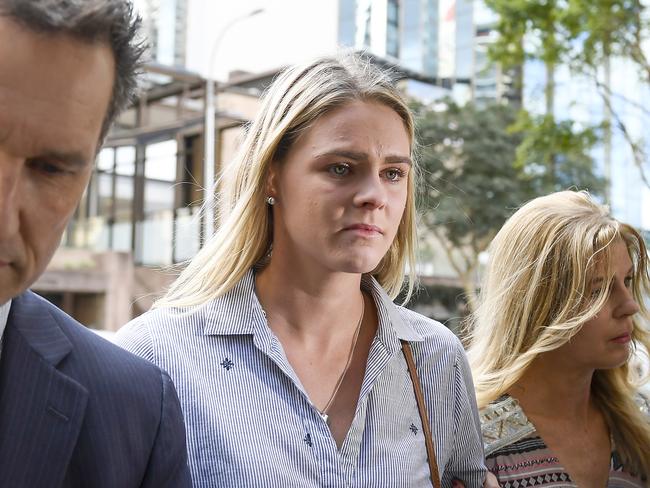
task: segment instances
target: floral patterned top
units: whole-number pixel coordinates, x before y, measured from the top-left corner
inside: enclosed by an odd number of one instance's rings
[[[509,396],[505,395],[480,411],[480,416],[487,468],[496,476],[502,488],[545,487],[577,487],[556,457],[537,433],[535,427],[527,418],[517,400]],[[611,456],[610,472],[607,488],[640,488],[648,486],[646,482],[626,471],[615,449]],[[638,400],[641,409],[650,415],[650,407],[647,399],[639,395]]]

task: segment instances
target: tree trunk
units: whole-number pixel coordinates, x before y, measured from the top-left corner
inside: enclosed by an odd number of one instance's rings
[[[473,267],[460,274],[459,275],[465,294],[467,300],[468,312],[471,313],[475,312],[478,304],[478,298],[475,280],[474,281],[474,276],[476,271],[476,267]]]
[[[546,75],[545,96],[546,112],[546,116],[551,122],[555,123],[554,114],[555,90],[555,63],[550,61],[545,62]],[[548,170],[548,181],[553,188],[557,179],[556,156],[553,152],[549,152],[546,163]]]
[[[611,66],[608,46],[606,46],[603,66],[604,70],[604,84],[605,90],[604,95],[605,99],[604,108],[604,122],[603,143],[604,173],[607,180],[606,185],[606,190],[605,194],[606,202],[611,205],[612,201],[611,189],[612,179],[612,117],[611,94]]]
[[[449,263],[456,273],[460,281],[466,296],[469,312],[475,311],[477,302],[476,284],[474,278],[478,264],[478,254],[473,252],[471,256],[464,255],[462,250],[456,248],[450,244],[443,233],[432,229],[432,232],[444,250]],[[463,255],[460,264],[457,260],[457,254]]]

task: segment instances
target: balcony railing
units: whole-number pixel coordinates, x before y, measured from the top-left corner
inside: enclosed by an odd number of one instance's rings
[[[135,264],[149,266],[165,266],[191,259],[200,249],[200,222],[199,207],[188,207],[175,210],[164,210],[147,213],[144,220],[133,225],[130,220],[111,222],[105,217],[98,216],[72,222],[68,227],[64,241],[68,247],[87,249],[98,252],[111,251],[132,252]],[[131,232],[135,227],[136,238],[132,239]],[[131,246],[135,242],[135,249]]]

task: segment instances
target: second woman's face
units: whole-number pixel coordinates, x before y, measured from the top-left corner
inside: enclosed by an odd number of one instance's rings
[[[605,268],[602,264],[597,267],[598,272],[590,286],[590,292],[596,297],[602,287],[608,286],[607,295],[607,300],[602,308],[594,318],[585,323],[578,333],[571,340],[561,348],[572,361],[591,369],[607,369],[617,367],[624,363],[629,358],[633,329],[632,317],[640,310],[631,291],[633,276],[633,264],[624,240],[618,239],[612,245],[612,266],[614,274],[609,285],[605,272]]]
[[[409,136],[401,118],[395,111],[385,105],[373,102],[353,101],[322,116],[294,142],[284,159],[273,163],[269,176],[268,191],[276,200],[274,211],[274,253],[284,253],[298,266],[315,266],[330,272],[362,273],[372,271],[386,253],[394,239],[404,212],[408,193],[408,175],[411,169]]]

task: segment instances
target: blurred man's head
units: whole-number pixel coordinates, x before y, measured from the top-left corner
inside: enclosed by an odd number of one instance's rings
[[[103,121],[101,139],[105,136],[113,120],[127,105],[133,96],[137,85],[137,72],[145,46],[137,37],[140,25],[140,18],[134,13],[131,0],[0,0],[0,17],[4,17],[22,25],[29,30],[46,34],[66,34],[85,43],[106,43],[112,52],[115,62],[115,80],[112,90],[111,99]]]
[[[97,150],[113,119],[128,102],[135,87],[136,68],[142,51],[134,37],[137,27],[130,5],[121,0],[0,0],[0,304],[24,291],[42,273],[59,244],[61,236],[88,182]]]

